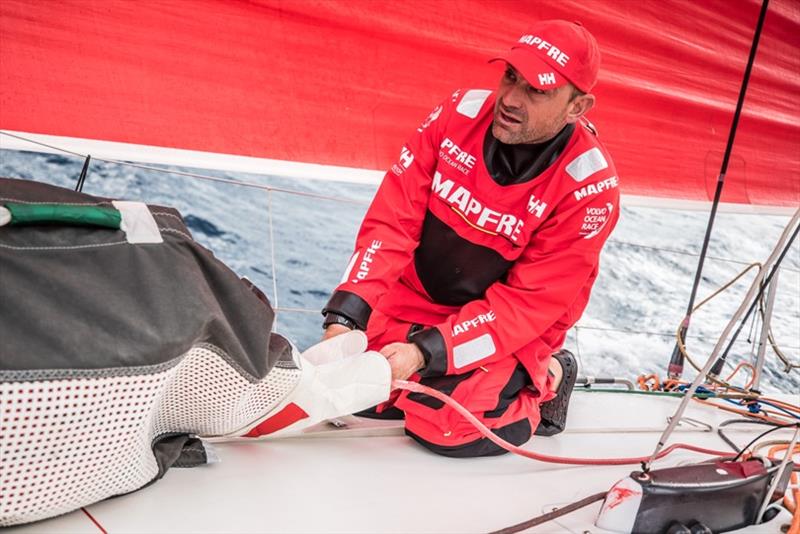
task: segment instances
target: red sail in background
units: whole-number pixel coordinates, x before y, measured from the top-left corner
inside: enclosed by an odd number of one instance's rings
[[[544,18],[579,20],[597,36],[603,55],[597,108],[590,113],[623,176],[623,193],[686,199],[709,199],[713,194],[760,6],[757,0],[635,1],[562,0],[558,2],[413,0],[386,3],[370,0],[324,1],[158,1],[80,0],[53,2],[6,0],[0,3],[0,129],[373,169],[386,169],[396,158],[401,145],[430,109],[456,88],[495,86],[501,68],[485,64],[495,51],[509,47],[531,21]],[[796,100],[800,90],[800,5],[796,0],[771,1],[726,182],[722,201],[785,206],[800,204],[800,130]]]

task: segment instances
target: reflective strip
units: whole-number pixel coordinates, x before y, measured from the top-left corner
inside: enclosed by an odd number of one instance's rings
[[[489,90],[469,90],[461,100],[456,109],[457,112],[472,119],[476,118],[483,104],[491,93]]]
[[[566,171],[575,181],[580,182],[599,171],[607,168],[608,164],[599,148],[595,147],[587,151],[580,155],[567,165]]]
[[[134,244],[157,243],[162,243],[163,239],[153,216],[146,204],[141,202],[123,201],[112,201],[113,206],[119,211],[122,219],[120,229],[125,232],[127,241]]]
[[[492,355],[497,351],[492,337],[489,333],[454,347],[453,352],[453,360],[455,368],[458,369],[465,367],[475,362]]]
[[[352,270],[355,264],[359,254],[359,251],[356,251],[353,255],[340,281],[340,284],[345,283],[349,278]]]

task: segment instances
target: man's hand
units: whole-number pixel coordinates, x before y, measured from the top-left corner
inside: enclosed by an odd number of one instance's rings
[[[417,345],[410,343],[402,343],[399,342],[386,345],[379,352],[386,357],[391,367],[392,373],[392,379],[398,379],[405,380],[425,365],[425,361],[422,353]]]
[[[339,324],[330,324],[324,331],[322,341],[324,341],[334,337],[338,335],[346,333],[352,330],[346,326]]]

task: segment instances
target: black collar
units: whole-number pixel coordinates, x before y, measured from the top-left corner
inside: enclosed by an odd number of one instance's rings
[[[485,135],[483,146],[484,160],[491,177],[500,185],[513,185],[527,182],[539,175],[547,168],[555,162],[567,144],[575,128],[575,124],[568,124],[553,138],[542,143],[511,145],[502,143],[493,136],[491,123]]]

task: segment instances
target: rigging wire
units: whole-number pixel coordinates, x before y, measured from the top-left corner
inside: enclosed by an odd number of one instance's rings
[[[85,160],[80,174],[76,184],[75,191],[82,192],[83,188],[87,175],[91,160],[91,155],[87,155]]]
[[[666,337],[674,337],[676,333],[658,332],[645,330],[631,329],[625,329],[609,327],[603,327],[575,324],[573,328],[578,329],[599,331],[632,334]],[[686,338],[691,339],[703,340],[714,339],[709,336],[697,335],[687,335]],[[786,348],[800,349],[800,346],[791,346]],[[746,342],[741,341],[737,341],[737,343],[742,344]]]
[[[756,330],[757,324],[756,324],[759,317],[759,314],[753,314],[752,318],[750,322],[750,328],[748,334],[746,338],[746,342],[750,345],[751,349],[751,356],[755,356],[755,344],[756,342],[754,334]]]
[[[348,198],[294,190],[277,187],[244,180],[229,178],[223,178],[210,175],[173,169],[168,169],[125,161],[93,156],[94,160],[101,161],[112,164],[131,167],[163,174],[172,174],[189,178],[263,190],[278,192],[319,199],[366,206],[369,205],[369,201]],[[87,155],[61,148],[52,145],[0,130],[0,135],[4,135],[54,150],[83,158],[87,158]]]
[[[369,201],[295,190],[261,184],[255,182],[238,179],[217,177],[206,174],[169,169],[134,163],[127,161],[104,158],[93,157],[93,159],[118,165],[132,167],[163,174],[171,174],[208,181],[218,182],[231,185],[246,187],[338,202],[369,206]],[[699,252],[634,243],[611,238],[606,242],[629,247],[646,249],[669,253],[694,257],[700,257]],[[53,150],[85,159],[87,154],[80,153],[5,131],[0,130],[0,134]],[[747,265],[744,261],[727,258],[706,255],[706,259],[734,264]],[[800,270],[792,267],[783,267],[784,271],[800,274]]]
[[[800,363],[791,362],[789,358],[782,352],[775,341],[771,326],[769,325],[767,339],[773,351],[784,364],[784,372],[787,373],[796,368],[800,368]],[[764,305],[763,299],[760,301],[759,312],[764,320],[766,314],[765,303]]]
[[[800,423],[794,423],[792,424],[782,425],[778,425],[760,434],[741,449],[732,461],[737,461],[741,458],[745,451],[751,447],[759,440],[765,436],[771,433],[781,429],[790,428],[800,428]]]
[[[757,267],[759,273],[763,269],[762,264],[756,262],[750,264],[729,281],[713,292],[694,307],[689,314],[690,316],[714,298],[731,287],[748,272],[752,269]],[[683,323],[677,327],[675,334],[676,344],[684,359],[699,372],[702,368],[692,357],[688,352],[685,343],[685,337],[680,336]],[[711,382],[724,387],[733,388],[730,381],[743,364],[739,364],[725,381],[716,376],[720,373],[712,374],[706,377]],[[754,301],[760,304],[759,310],[763,315],[764,311],[763,302],[764,295],[763,288],[769,284],[769,278],[761,286],[761,288]],[[750,380],[743,389],[747,390],[756,380],[756,370],[752,365],[747,364],[752,373]],[[791,239],[784,249],[779,259],[783,258],[791,243]],[[734,337],[728,345],[729,349],[737,341]],[[770,336],[770,341],[773,347],[778,347]],[[776,272],[777,263],[771,272],[772,273]],[[745,318],[740,327],[744,324],[747,319]],[[798,234],[796,230],[792,238]],[[786,364],[788,360],[781,359]]]
[[[769,0],[763,0],[756,27],[735,110],[723,159],[717,181],[715,192],[698,264],[685,317],[681,324],[678,336],[682,341],[688,331],[692,309],[701,278],[704,263],[717,210],[720,200],[742,110],[753,66],[758,48],[761,33],[768,8]],[[683,372],[684,363],[682,354],[676,342],[668,367],[668,374],[670,378],[679,379]]]
[[[777,355],[784,365],[784,372],[788,373],[790,370],[800,368],[800,363],[796,363],[791,361],[781,350],[775,341],[772,333],[770,328],[770,331],[768,337],[773,352]]]
[[[769,273],[764,281],[760,285],[758,292],[751,303],[745,315],[736,331],[735,331],[723,353],[711,369],[711,374],[718,375],[721,368],[727,357],[730,350],[749,317],[755,309],[757,304],[762,300],[766,287],[768,287],[772,279],[777,272],[790,247],[800,232],[800,223],[798,223],[794,231],[776,260],[772,265]],[[799,209],[794,218],[798,217]]]
[[[747,292],[742,302],[733,315],[721,334],[720,338],[704,366],[694,379],[689,387],[685,397],[678,407],[672,419],[659,438],[655,448],[648,461],[642,465],[642,471],[647,472],[654,460],[658,458],[660,453],[684,412],[704,377],[707,376],[724,342],[728,337],[734,325],[741,317],[746,303],[754,298],[754,293],[763,280],[763,272],[759,272]],[[781,249],[786,242],[789,230],[800,217],[800,209],[797,210],[776,244],[765,263],[772,264]]]
[[[610,237],[606,243],[611,243],[636,248],[645,249],[679,255],[683,255],[693,257],[699,257],[700,253],[687,250],[683,250],[672,248],[660,247],[618,240]],[[749,265],[749,263],[745,261],[715,256],[706,255],[706,260],[711,260],[740,265]],[[792,267],[784,267],[783,270],[795,273],[800,273],[800,269],[795,269]]]
[[[776,425],[765,421],[750,419],[730,419],[722,422],[717,426],[717,435],[735,451],[733,452],[739,453],[744,449],[738,446],[723,432],[722,428],[736,424],[765,425],[773,427]]]
[[[270,245],[270,252],[273,288],[274,306],[277,308],[279,304],[278,300],[277,279],[275,255],[275,242],[274,238],[272,213],[273,209],[272,204],[272,191],[268,191],[268,221]],[[274,322],[273,323],[273,331],[277,330],[278,313],[276,313]]]

